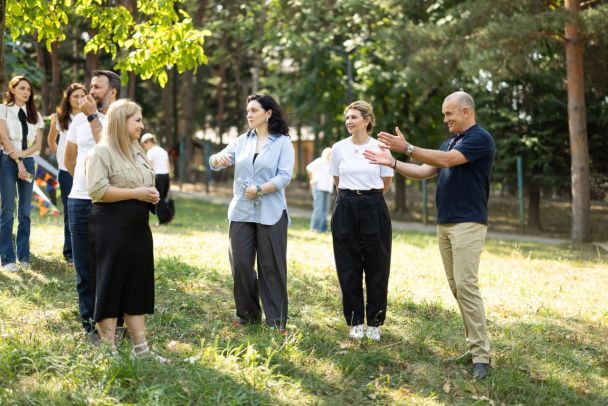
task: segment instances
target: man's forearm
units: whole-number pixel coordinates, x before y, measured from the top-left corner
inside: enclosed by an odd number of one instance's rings
[[[434,167],[427,165],[419,165],[398,161],[395,169],[403,176],[419,180],[427,179],[436,175],[437,171]]]

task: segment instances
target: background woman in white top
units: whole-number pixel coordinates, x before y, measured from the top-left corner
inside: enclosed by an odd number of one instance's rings
[[[344,314],[347,324],[351,327],[350,338],[361,339],[365,336],[376,341],[380,340],[380,326],[385,322],[387,302],[387,291],[390,267],[392,235],[391,220],[383,195],[389,189],[394,171],[388,167],[370,163],[363,155],[364,150],[379,150],[379,142],[369,135],[375,123],[375,119],[371,105],[363,101],[357,101],[350,104],[345,110],[345,125],[351,136],[333,145],[330,166],[330,171],[338,188],[331,226],[336,267],[342,293]],[[364,306],[362,278],[364,274],[367,293],[367,305]],[[364,331],[365,318],[368,328]]]
[[[32,155],[40,150],[44,125],[42,117],[37,111],[34,104],[34,91],[31,83],[25,76],[15,76],[8,82],[8,89],[3,103],[0,107],[0,137],[3,149],[0,159],[0,195],[2,199],[2,205],[0,217],[0,255],[3,267],[13,272],[17,271],[16,259],[19,259],[21,267],[25,268],[29,267],[30,255],[29,245],[30,229],[30,210],[33,187],[34,161]],[[17,255],[15,255],[12,232],[13,228],[15,199],[18,195],[18,226],[16,240]]]
[[[73,83],[64,91],[62,100],[57,108],[56,113],[51,116],[51,122],[48,137],[48,143],[51,150],[56,155],[59,171],[58,176],[61,192],[61,199],[63,204],[64,226],[64,234],[63,255],[66,261],[73,262],[71,239],[68,216],[67,203],[68,196],[72,188],[73,178],[65,165],[65,148],[67,131],[75,115],[81,112],[79,100],[86,96],[86,91],[84,85],[77,83]]]

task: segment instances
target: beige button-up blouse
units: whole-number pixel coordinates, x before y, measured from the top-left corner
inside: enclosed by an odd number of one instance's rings
[[[110,186],[122,188],[133,188],[154,186],[154,172],[140,151],[133,149],[136,166],[124,160],[117,151],[112,150],[106,143],[100,143],[94,147],[86,161],[86,177],[87,191],[93,202],[101,202],[104,195]]]

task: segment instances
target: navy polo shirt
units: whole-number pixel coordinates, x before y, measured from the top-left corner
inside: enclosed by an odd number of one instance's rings
[[[467,158],[468,162],[449,168],[439,168],[438,175],[436,196],[437,224],[447,224],[469,222],[488,224],[488,211],[487,206],[489,197],[490,181],[492,166],[495,154],[495,143],[490,133],[476,124],[464,132],[447,140],[441,145],[440,150],[445,151],[452,149],[458,150]]]

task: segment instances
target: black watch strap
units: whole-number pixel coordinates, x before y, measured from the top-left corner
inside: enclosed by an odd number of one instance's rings
[[[98,117],[97,113],[93,113],[87,116],[87,120],[88,122],[92,122],[94,120]]]

